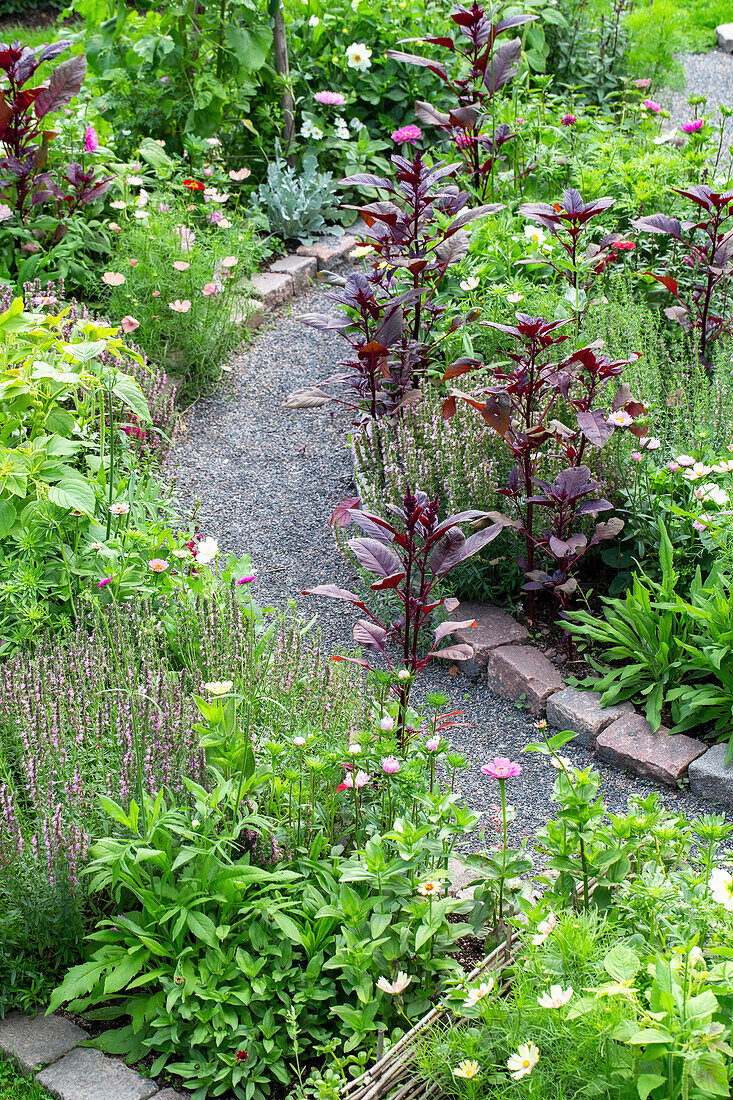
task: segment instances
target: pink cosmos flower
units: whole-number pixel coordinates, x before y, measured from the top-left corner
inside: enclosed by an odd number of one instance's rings
[[[174,269],[180,272],[186,271],[190,267],[190,263],[185,261],[174,261],[172,265]]]
[[[394,775],[400,771],[400,762],[393,756],[389,756],[382,759],[381,762],[382,771],[387,775]]]
[[[404,143],[415,144],[422,136],[422,132],[419,126],[413,125],[409,125],[393,131],[391,136],[393,141],[398,144]]]
[[[694,520],[693,525],[694,529],[698,531],[703,531],[706,529],[706,525],[698,520]]]
[[[98,148],[99,143],[95,128],[91,125],[87,127],[85,136],[84,147],[86,152],[95,152]]]
[[[256,581],[256,575],[246,575],[241,578],[237,580],[236,584],[239,585],[248,584]]]
[[[242,168],[238,170],[229,170],[228,175],[231,180],[237,182],[241,182],[248,178],[251,174],[250,170],[246,168]]]
[[[643,457],[642,453],[639,451],[633,451],[630,456],[633,461],[641,461]]]
[[[129,261],[129,266],[133,268],[137,266],[138,266],[139,261],[135,258],[130,258]]]
[[[202,294],[205,296],[211,296],[217,294],[219,291],[219,289],[215,283],[211,282],[206,283],[202,289]]]
[[[680,464],[672,460],[667,463],[667,466],[670,471],[675,472],[680,469]]]
[[[439,748],[440,740],[438,736],[434,736],[425,742],[425,747],[428,752],[437,752]]]
[[[152,292],[152,296],[155,298],[161,297],[160,296],[160,292],[156,290]]]
[[[644,99],[643,104],[647,109],[653,113],[658,113],[662,110],[660,104],[653,100],[649,99]]]
[[[510,761],[508,758],[497,757],[488,764],[482,766],[481,772],[495,779],[505,779],[519,776],[523,770],[518,763]]]
[[[572,114],[568,113],[562,117],[560,121],[561,125],[568,127],[577,124],[577,117]]]
[[[169,308],[173,311],[182,314],[187,313],[191,307],[191,301],[186,299],[187,300],[178,300],[168,303]]]
[[[121,321],[121,327],[124,333],[130,333],[136,330],[139,326],[140,322],[130,315],[125,315]]]
[[[635,87],[642,89],[647,88],[651,83],[651,78],[643,78],[634,81],[633,83]]]
[[[343,106],[346,102],[346,96],[341,93],[327,90],[315,92],[314,98],[317,102],[323,105],[336,106]]]
[[[699,118],[691,120],[682,126],[683,131],[689,134],[700,131],[704,125],[704,121],[702,118]]]
[[[113,576],[109,576],[101,579],[98,584],[98,588],[100,589],[113,582]]]

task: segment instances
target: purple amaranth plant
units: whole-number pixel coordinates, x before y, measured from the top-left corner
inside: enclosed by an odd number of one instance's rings
[[[728,301],[728,292],[733,262],[733,190],[718,192],[701,183],[684,189],[672,188],[676,193],[688,199],[702,211],[698,220],[684,221],[659,213],[631,222],[637,230],[669,237],[674,243],[670,260],[680,273],[677,278],[669,274],[646,273],[665,286],[677,303],[665,309],[665,315],[695,335],[698,360],[710,376],[712,369],[709,350],[719,337],[733,328],[733,312]],[[690,278],[685,278],[679,266],[679,251],[683,252],[682,264],[690,270]]]
[[[510,335],[517,349],[506,352],[514,366],[495,370],[493,384],[470,395],[456,390],[444,402],[444,417],[454,416],[458,400],[466,402],[504,439],[516,462],[505,486],[497,491],[513,503],[515,516],[504,520],[524,536],[525,554],[517,560],[527,579],[524,588],[530,592],[530,616],[534,613],[533,594],[539,588],[550,589],[563,609],[578,585],[571,572],[585,552],[599,541],[616,535],[624,524],[617,518],[597,526],[590,538],[573,529],[581,517],[610,509],[610,502],[593,495],[597,489],[583,460],[588,443],[601,449],[613,435],[617,421],[641,437],[647,429],[632,422],[646,411],[642,404],[633,400],[628,385],[620,385],[609,409],[599,404],[602,390],[640,355],[635,352],[629,359],[612,361],[592,346],[579,349],[558,363],[552,351],[569,337],[557,331],[569,322],[565,319],[551,321],[518,313],[515,326],[483,321],[484,325]],[[570,465],[551,482],[538,478],[538,466],[546,443]],[[552,572],[535,569],[538,549],[554,564]],[[550,511],[549,526],[538,529],[536,509],[540,507]],[[559,419],[564,407],[575,413],[576,427],[569,426]]]
[[[390,59],[425,68],[439,77],[456,98],[457,106],[449,112],[440,111],[431,104],[418,101],[415,106],[418,121],[442,130],[462,153],[466,170],[476,194],[483,198],[490,182],[493,189],[493,170],[502,158],[500,148],[517,135],[507,124],[495,125],[492,108],[495,95],[513,79],[517,72],[521,55],[521,40],[516,38],[495,48],[495,40],[507,31],[537,19],[533,14],[513,14],[492,22],[496,14],[475,1],[468,7],[457,6],[449,17],[458,27],[458,37],[425,37],[415,41],[449,50],[456,60],[454,75],[450,76],[445,65],[429,58],[396,50],[388,50],[387,55]]]
[[[55,59],[73,44],[68,39],[32,48],[15,41],[11,44],[0,43],[0,74],[4,74],[6,85],[0,92],[0,198],[11,206],[24,224],[32,207],[52,201],[56,204],[57,224],[53,233],[53,243],[58,243],[65,231],[63,222],[82,206],[102,197],[110,187],[112,178],[97,180],[93,169],[86,171],[76,162],[70,163],[63,174],[55,178],[46,168],[49,144],[56,135],[53,130],[44,128],[44,118],[67,106],[79,92],[86,74],[87,64],[84,55],[74,56],[56,66],[48,79],[35,87],[25,87],[42,64]]]
[[[407,670],[409,677],[397,679],[396,690],[399,701],[399,735],[403,754],[408,746],[406,723],[410,691],[416,674],[436,657],[461,661],[473,657],[473,648],[465,643],[438,648],[442,640],[457,629],[475,625],[474,621],[444,622],[434,628],[432,642],[425,648],[423,636],[431,615],[441,607],[451,613],[458,605],[458,601],[435,596],[434,590],[453,568],[472,557],[496,537],[509,520],[496,513],[470,510],[439,520],[438,497],[431,501],[424,492],[408,490],[401,508],[391,507],[392,520],[362,509],[358,498],[347,499],[335,508],[330,525],[340,528],[355,523],[367,537],[350,538],[347,544],[361,567],[378,578],[370,587],[373,592],[395,598],[401,605],[401,616],[389,619],[389,611],[381,618],[372,612],[358,595],[332,584],[321,585],[305,590],[304,594],[326,596],[351,603],[367,616],[354,625],[354,640],[363,647],[382,656],[390,670]],[[461,526],[464,521],[484,521],[488,526],[466,538]],[[348,660],[371,670],[370,662],[363,658],[337,657],[333,660]],[[389,650],[391,645],[397,646],[399,657]]]
[[[458,164],[427,165],[418,151],[412,161],[394,155],[395,182],[366,172],[343,179],[343,185],[374,188],[386,192],[390,199],[346,208],[359,210],[367,226],[365,240],[377,256],[369,276],[359,273],[349,276],[341,293],[332,296],[343,315],[305,314],[300,320],[318,329],[339,331],[351,346],[353,356],[341,363],[349,370],[324,381],[323,385],[338,382],[349,391],[345,403],[372,420],[398,416],[419,398],[422,378],[435,358],[439,343],[475,315],[454,317],[443,336],[435,338],[433,329],[446,308],[435,301],[446,273],[468,253],[470,237],[466,227],[474,220],[503,208],[498,204],[467,208],[468,194],[449,181]],[[290,395],[284,404],[288,408],[317,407],[335,399],[319,386]],[[478,360],[462,358],[451,365],[455,369],[478,365]]]

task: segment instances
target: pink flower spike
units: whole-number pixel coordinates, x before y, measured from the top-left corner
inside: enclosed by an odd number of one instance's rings
[[[247,575],[237,580],[236,584],[239,585],[248,584],[253,582],[257,579],[255,575]]]
[[[98,588],[101,589],[106,586],[113,582],[113,576],[109,576],[101,579],[98,584]]]
[[[639,451],[633,451],[630,456],[633,461],[641,461],[643,457],[642,453]]]
[[[644,99],[643,104],[647,109],[653,113],[658,113],[662,110],[660,104],[653,100],[649,99]]]
[[[391,136],[393,141],[398,144],[405,143],[414,144],[422,138],[422,132],[419,126],[413,125],[408,125],[392,132]]]
[[[323,105],[336,106],[343,106],[346,102],[346,96],[341,93],[327,90],[315,92],[314,98],[317,102]]]
[[[90,125],[86,129],[84,147],[86,152],[95,152],[98,148],[98,138],[94,127]]]
[[[380,761],[383,773],[390,776],[396,774],[400,771],[400,762],[393,756],[387,756]]]
[[[519,776],[522,771],[521,765],[506,758],[497,757],[488,764],[482,766],[481,771],[488,776],[497,779],[505,779]]]
[[[683,131],[689,134],[700,131],[704,125],[704,119],[698,118],[691,120],[682,126]]]
[[[130,315],[125,315],[121,321],[121,327],[124,333],[130,333],[136,330],[139,326],[140,322]]]

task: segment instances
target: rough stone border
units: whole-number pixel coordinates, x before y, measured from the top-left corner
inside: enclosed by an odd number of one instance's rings
[[[241,309],[235,309],[234,318],[243,322],[246,328],[254,331],[262,326],[270,313],[304,291],[319,271],[345,259],[358,242],[353,232],[359,233],[364,228],[358,219],[351,234],[345,234],[339,238],[323,237],[312,245],[300,245],[295,252],[286,255],[270,264],[268,269],[252,276],[248,283],[257,294],[257,298],[244,298]]]
[[[733,763],[725,765],[726,745],[711,745],[684,734],[670,734],[664,725],[655,731],[630,702],[604,708],[600,704],[600,694],[567,686],[557,666],[536,646],[530,643],[526,629],[505,611],[492,605],[467,602],[461,604],[460,618],[475,619],[477,626],[454,633],[454,639],[473,645],[475,654],[466,669],[468,676],[485,678],[488,688],[503,698],[514,702],[524,700],[533,714],[546,717],[548,725],[576,733],[578,742],[593,751],[599,759],[643,778],[674,787],[687,778],[690,791],[699,797],[733,809]]]
[[[155,1082],[127,1066],[121,1059],[104,1055],[101,1051],[80,1045],[88,1039],[87,1031],[59,1014],[29,1016],[13,1011],[0,1021],[0,1052],[14,1062],[24,1076],[31,1076],[58,1100],[188,1100],[184,1095],[169,1088],[160,1090]]]

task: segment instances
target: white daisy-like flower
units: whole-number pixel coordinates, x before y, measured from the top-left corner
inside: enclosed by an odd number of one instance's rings
[[[539,226],[531,225],[532,224],[524,226],[524,233],[528,240],[538,245],[545,243],[546,239],[546,234]]]
[[[464,1001],[465,1008],[472,1008],[482,999],[490,993],[494,987],[494,979],[493,977],[486,981],[481,983],[476,987],[472,987],[469,991],[467,996]]]
[[[372,51],[362,43],[353,43],[346,48],[346,57],[348,66],[360,72],[366,72],[371,66],[371,61]]]
[[[537,997],[538,1004],[542,1007],[550,1009],[559,1009],[568,1003],[571,999],[573,995],[573,989],[570,985],[565,991],[559,984],[555,984],[550,987],[550,990]]]
[[[727,911],[733,911],[733,876],[728,872],[720,868],[715,868],[711,873],[708,884],[708,888],[714,901],[724,906]]]
[[[624,410],[619,410],[608,415],[606,422],[616,427],[629,427],[633,422],[632,417]]]
[[[537,931],[532,937],[531,941],[534,946],[539,946],[544,943],[556,926],[557,919],[554,913],[550,912],[545,920],[541,921],[537,927]]]
[[[468,292],[475,290],[480,284],[480,278],[473,276],[467,277],[459,283],[460,288],[465,291]]]
[[[196,546],[196,561],[200,564],[208,565],[215,559],[219,552],[218,541],[212,537],[206,537]]]
[[[507,1065],[513,1079],[518,1080],[530,1074],[539,1060],[539,1050],[534,1043],[519,1045],[517,1054],[512,1055],[508,1060]]]
[[[389,982],[387,978],[381,976],[377,981],[377,987],[382,991],[391,995],[398,995],[402,993],[412,981],[412,978],[405,973],[400,971],[393,982]]]

